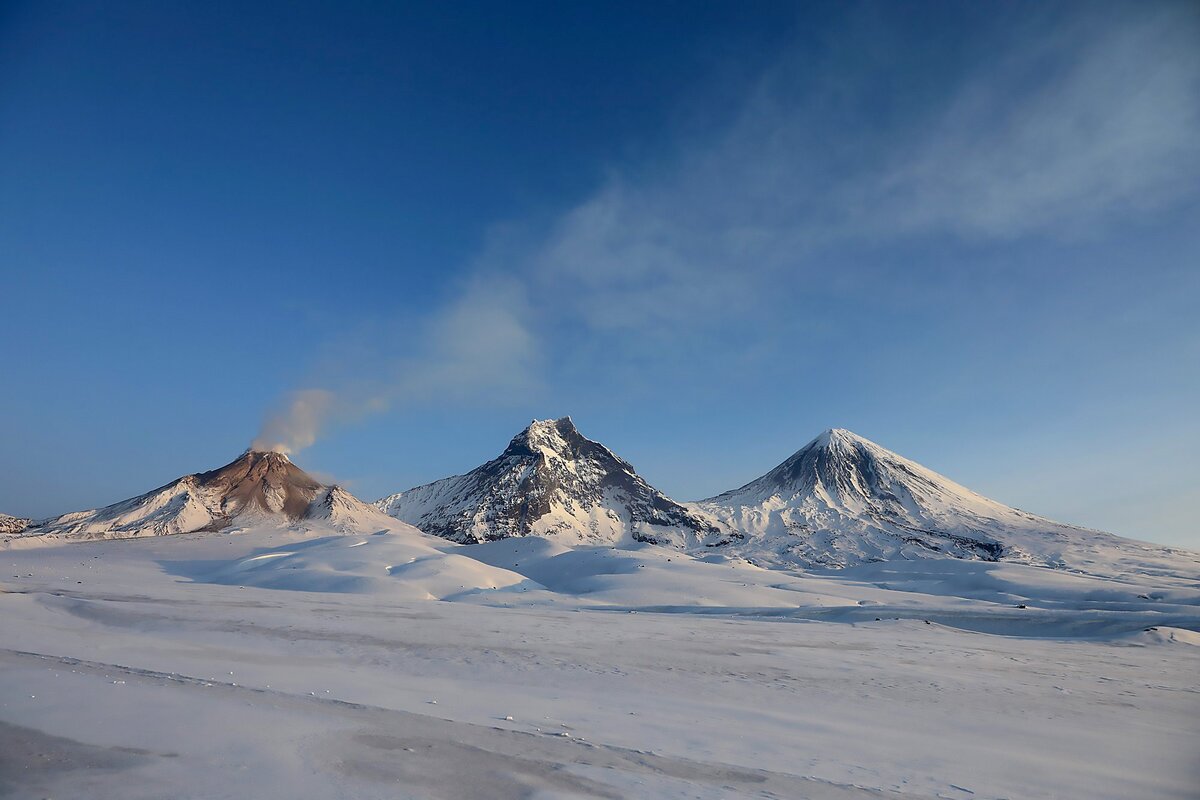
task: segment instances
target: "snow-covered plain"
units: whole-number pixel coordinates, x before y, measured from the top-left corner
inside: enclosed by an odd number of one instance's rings
[[[694,556],[652,545],[573,548],[533,536],[462,547],[400,525],[358,536],[312,521],[300,525],[61,545],[16,540],[0,553],[0,736],[0,796],[65,798],[447,798],[682,797],[877,798],[1195,798],[1200,775],[1200,580],[1130,573],[1111,580],[1015,563],[935,559],[867,564],[839,571],[771,571],[725,555]]]

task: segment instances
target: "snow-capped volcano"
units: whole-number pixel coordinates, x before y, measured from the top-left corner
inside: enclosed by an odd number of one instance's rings
[[[376,504],[383,512],[426,531],[464,544],[527,535],[549,536],[568,543],[615,543],[621,541],[644,541],[681,546],[720,540],[720,528],[704,514],[680,505],[646,483],[631,466],[602,445],[582,436],[568,416],[557,420],[535,421],[513,439],[501,455],[466,474],[448,478],[380,499]]]
[[[1163,556],[1167,549],[1048,520],[1001,504],[845,429],[827,430],[768,473],[742,487],[693,504],[746,537],[733,548],[760,563],[845,567],[863,562],[945,556],[968,559],[1013,561],[1112,573],[1115,561]]]
[[[140,496],[98,509],[69,513],[26,529],[22,535],[59,535],[71,538],[130,538],[222,529],[258,520],[288,522],[317,518],[335,525],[356,525],[387,520],[379,512],[339,487],[322,485],[281,453],[248,450],[232,462],[215,470],[188,475]]]

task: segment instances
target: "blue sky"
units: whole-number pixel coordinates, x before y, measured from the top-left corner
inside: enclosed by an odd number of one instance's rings
[[[291,441],[297,462],[370,498],[468,469],[495,455],[529,419],[572,415],[584,433],[609,445],[671,496],[691,500],[739,485],[772,467],[826,427],[847,427],[994,498],[1050,517],[1156,541],[1200,547],[1194,457],[1200,438],[1200,136],[1200,13],[1194,3],[753,3],[305,4],[13,2],[0,9],[0,261],[5,298],[0,353],[8,388],[0,397],[0,511],[37,517],[108,503],[232,459],[254,439]]]

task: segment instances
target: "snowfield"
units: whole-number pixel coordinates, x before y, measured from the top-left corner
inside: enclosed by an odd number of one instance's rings
[[[0,664],[0,796],[72,798],[759,798],[1195,798],[1200,781],[1200,581],[1182,569],[1098,577],[1018,563],[940,558],[876,563],[821,571],[763,569],[740,558],[643,544],[576,547],[534,536],[461,546],[392,521],[361,535],[314,519],[154,538],[49,544],[45,539],[13,540],[0,553]]]

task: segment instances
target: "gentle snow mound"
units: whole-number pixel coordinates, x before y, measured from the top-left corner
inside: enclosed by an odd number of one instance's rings
[[[443,552],[422,535],[384,531],[366,537],[330,536],[289,544],[233,562],[211,571],[193,573],[192,578],[206,582],[310,592],[377,594],[404,599],[455,599],[475,592],[505,590],[520,586],[529,588],[529,583],[523,575],[487,565],[453,552]]]

